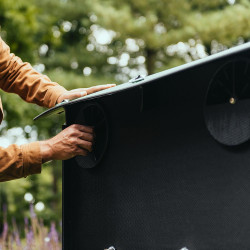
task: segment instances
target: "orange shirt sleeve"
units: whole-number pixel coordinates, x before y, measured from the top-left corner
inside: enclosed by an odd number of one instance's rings
[[[41,106],[49,107],[53,107],[56,103],[59,96],[67,90],[56,83],[51,81],[48,77],[39,73],[33,69],[29,63],[24,63],[21,59],[10,52],[10,48],[6,44],[0,37],[0,88],[7,92],[16,93],[23,99],[28,102],[35,103]],[[19,146],[13,144],[6,148],[0,147],[0,181],[6,181],[23,177],[41,172],[41,166],[42,162],[39,142],[35,142]]]
[[[41,106],[44,106],[49,108],[55,105],[59,96],[67,90],[56,83],[51,81],[48,77],[39,73],[31,67],[30,63],[25,63],[18,57],[11,53],[10,54],[10,49],[6,43],[0,38],[0,88],[7,92],[16,93],[23,99],[28,102],[35,103]]]
[[[0,182],[7,181],[24,177],[28,176],[28,175],[41,173],[41,167],[42,161],[40,151],[40,146],[39,142],[34,142],[26,144],[20,146],[13,144],[6,148],[0,147]]]

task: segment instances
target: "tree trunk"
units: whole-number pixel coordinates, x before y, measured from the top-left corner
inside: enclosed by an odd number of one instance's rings
[[[58,211],[57,210],[59,206],[58,202],[59,204],[60,198],[58,192],[59,191],[58,188],[58,183],[61,172],[60,167],[59,161],[58,160],[55,164],[55,166],[53,166],[52,171],[53,180],[52,187],[54,199],[53,198],[52,204],[51,204],[54,211]]]
[[[150,49],[146,49],[146,67],[148,74],[149,75],[153,74],[155,69],[155,65],[156,57],[157,52],[154,50]]]

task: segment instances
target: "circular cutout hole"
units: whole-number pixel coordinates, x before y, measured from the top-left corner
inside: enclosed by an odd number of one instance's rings
[[[84,168],[92,168],[96,166],[101,160],[104,154],[107,147],[108,141],[108,125],[106,116],[104,111],[102,107],[97,103],[89,103],[91,104],[86,104],[80,111],[75,121],[76,124],[86,125],[88,126],[92,126],[94,127],[95,139],[93,146],[93,150],[86,156],[76,156],[75,159],[78,165]]]
[[[249,140],[250,138],[250,60],[242,58],[237,60],[231,61],[223,65],[215,74],[211,80],[208,90],[204,109],[205,121],[210,134],[219,142],[225,145],[232,146],[239,145]]]

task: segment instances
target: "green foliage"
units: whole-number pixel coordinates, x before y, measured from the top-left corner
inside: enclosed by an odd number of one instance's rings
[[[32,61],[33,57],[33,52],[35,48],[33,41],[33,38],[39,27],[39,26],[36,20],[36,9],[34,6],[34,0],[24,0],[26,1],[18,0],[9,0],[7,1],[0,1],[0,13],[1,35],[8,43],[11,47],[13,52],[18,52],[19,56],[26,60]],[[11,31],[13,32],[6,32]]]
[[[108,29],[116,30],[116,38],[124,41],[129,37],[143,42],[138,53],[146,57],[146,67],[149,75],[157,71],[157,61],[167,66],[172,64],[170,59],[167,63],[165,59],[168,56],[163,49],[172,44],[177,44],[179,41],[186,42],[190,39],[201,40],[205,46],[209,55],[211,52],[211,42],[215,40],[220,43],[229,47],[237,44],[239,36],[248,41],[250,36],[249,31],[249,23],[250,9],[248,0],[238,1],[213,0],[212,1],[196,0],[160,1],[154,0],[146,1],[138,0],[140,1],[123,0],[115,1],[110,0],[100,2],[95,7],[96,13],[98,13],[99,23]]]
[[[224,9],[224,8],[228,6],[228,2],[224,0],[212,0],[208,1],[204,0],[191,0],[190,3],[192,9],[200,12],[207,11],[220,11]]]
[[[217,10],[216,11],[199,15],[195,14],[189,17],[188,21],[190,26],[194,27],[195,33],[197,33],[192,36],[196,35],[202,40],[204,44],[210,44],[211,40],[215,40],[225,45],[230,47],[236,43],[239,37],[241,37],[245,39],[249,39],[250,35],[250,29],[249,31],[250,24],[250,20],[249,18],[250,14],[250,10],[249,6],[245,6],[240,4],[236,4],[235,6],[230,6],[226,7],[223,11],[223,15],[221,15],[221,11]],[[210,21],[213,20],[213,22]]]

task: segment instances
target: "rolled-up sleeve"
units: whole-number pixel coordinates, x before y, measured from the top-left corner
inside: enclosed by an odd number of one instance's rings
[[[23,99],[28,102],[35,103],[41,106],[48,107],[48,108],[52,107],[56,104],[57,100],[61,94],[66,92],[66,89],[55,82],[53,82],[45,75],[41,74],[32,68],[32,67],[29,63],[25,63],[18,57],[11,53],[8,45],[0,38],[0,88],[7,92],[16,93]]]
[[[66,89],[55,82],[53,82],[45,75],[41,74],[32,68],[32,66],[28,63],[23,62],[20,58],[11,53],[8,45],[0,38],[0,88],[5,91],[18,94],[23,99],[28,102],[37,104],[49,108],[55,106],[60,95],[66,92]],[[6,181],[28,176],[28,175],[40,173],[42,162],[39,142],[34,142],[20,146],[13,144],[6,148],[0,147],[0,181]],[[3,115],[1,111],[0,122]]]
[[[26,144],[20,146],[13,144],[6,148],[0,147],[0,182],[7,181],[20,178],[25,177],[32,174],[37,174],[41,173],[41,169],[42,161],[40,151],[40,146],[39,142],[34,142]]]

